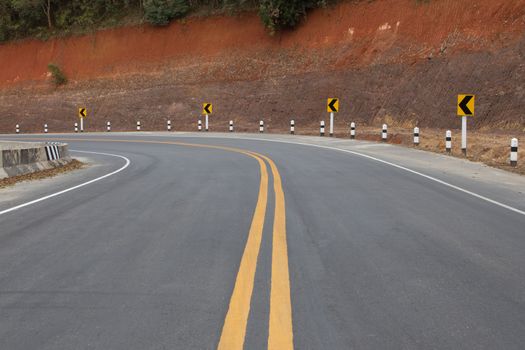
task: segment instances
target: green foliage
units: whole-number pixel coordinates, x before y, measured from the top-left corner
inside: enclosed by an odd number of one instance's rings
[[[0,42],[28,37],[45,38],[58,34],[81,33],[102,27],[119,25],[126,15],[133,14],[140,16],[148,23],[155,25],[167,25],[174,19],[185,17],[192,12],[203,14],[222,12],[233,13],[241,11],[258,9],[262,22],[273,32],[281,29],[292,28],[302,21],[309,9],[326,5],[324,0],[0,0]]]
[[[48,69],[52,76],[55,86],[58,86],[63,85],[67,83],[67,78],[60,68],[59,67],[59,66],[53,63],[49,63],[48,65]]]
[[[277,30],[293,28],[298,25],[303,18],[305,18],[307,10],[313,8],[326,6],[326,0],[261,0],[259,12],[260,17],[265,26],[273,33]]]
[[[154,25],[163,26],[168,25],[172,19],[179,18],[185,16],[189,12],[190,8],[187,0],[144,0],[143,6],[144,10],[144,17],[147,22]]]

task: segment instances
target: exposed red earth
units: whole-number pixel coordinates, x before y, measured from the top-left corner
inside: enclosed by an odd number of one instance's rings
[[[441,130],[460,127],[455,104],[457,93],[473,93],[477,95],[476,116],[470,120],[470,129],[501,136],[501,147],[507,147],[511,135],[525,140],[525,0],[483,0],[474,2],[465,0],[377,0],[373,1],[349,1],[330,8],[310,12],[304,24],[295,30],[272,36],[265,31],[256,14],[248,13],[237,16],[194,17],[160,29],[147,26],[126,27],[96,32],[89,35],[53,39],[45,42],[30,40],[0,45],[0,133],[13,132],[15,124],[19,123],[23,132],[38,132],[46,122],[51,132],[71,131],[79,106],[88,107],[89,114],[86,124],[88,130],[104,130],[106,121],[112,121],[112,130],[133,130],[136,121],[141,120],[143,130],[163,130],[167,119],[171,119],[175,130],[195,130],[202,102],[214,102],[212,125],[216,131],[225,131],[229,120],[234,119],[238,131],[257,131],[258,121],[264,119],[269,131],[286,131],[290,119],[295,119],[298,133],[316,133],[319,120],[327,118],[325,107],[327,97],[340,97],[342,111],[337,117],[340,136],[350,121],[379,128],[383,122],[406,131],[416,126]],[[70,80],[66,86],[55,88],[50,81],[46,65],[52,62],[58,64]]]

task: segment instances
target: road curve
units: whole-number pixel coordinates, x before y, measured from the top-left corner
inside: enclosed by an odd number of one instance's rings
[[[354,154],[290,144],[222,137],[123,135],[49,135],[45,138],[68,141],[72,149],[117,155],[129,160],[129,167],[96,182],[0,215],[0,342],[5,349],[290,349],[522,349],[525,339],[525,216],[518,213],[524,208],[512,204],[513,211],[419,175]],[[50,186],[47,196],[116,171],[125,165],[124,159],[92,155],[95,161],[109,163],[74,184]],[[10,207],[31,201],[26,194]],[[9,208],[0,203],[0,213]]]

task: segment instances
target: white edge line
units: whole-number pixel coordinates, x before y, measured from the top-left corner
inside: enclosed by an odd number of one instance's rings
[[[118,169],[110,173],[80,184],[52,194],[19,205],[2,211],[0,211],[0,216],[17,210],[26,207],[46,200],[75,190],[86,186],[104,179],[119,173],[127,168],[131,163],[129,159],[123,156],[114,154],[106,153],[94,152],[86,151],[70,150],[73,152],[92,154],[102,155],[106,156],[117,157],[126,161],[125,165]]]
[[[301,142],[281,140],[275,140],[253,137],[231,137],[211,136],[201,137],[204,138],[239,139],[248,140],[265,141],[300,145],[321,148],[347,153],[355,155],[388,165],[425,178],[474,197],[485,201],[492,204],[525,216],[525,211],[513,207],[481,195],[431,176],[411,169],[391,162],[387,161],[368,155],[359,152],[337,148],[335,147],[311,144]],[[181,137],[191,138],[194,135],[185,135]]]

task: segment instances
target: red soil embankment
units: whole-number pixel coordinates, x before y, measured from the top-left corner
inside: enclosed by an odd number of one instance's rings
[[[371,2],[367,1],[343,3],[333,8],[315,11],[310,14],[306,23],[296,30],[272,37],[267,34],[255,14],[247,14],[237,17],[196,18],[174,23],[166,28],[154,28],[147,26],[114,29],[83,36],[54,39],[44,42],[33,40],[1,45],[0,50],[0,87],[11,87],[25,82],[46,80],[48,63],[53,62],[59,64],[71,80],[91,79],[159,69],[168,62],[176,66],[178,59],[184,64],[212,61],[223,56],[252,55],[265,50],[277,52],[283,49],[303,50],[320,49],[333,56],[322,62],[329,63],[328,69],[362,66],[377,63],[408,62],[415,59],[438,55],[448,51],[461,49],[478,50],[489,50],[506,45],[523,34],[525,23],[525,0],[483,0],[474,2],[465,0],[434,0],[427,3],[419,3],[414,0],[378,0]],[[308,60],[297,64],[299,72],[304,71],[319,70],[315,63]]]
[[[340,97],[342,111],[337,115],[338,130],[347,130],[348,122],[355,121],[360,125],[378,126],[383,123],[408,129],[414,126],[453,129],[459,126],[455,105],[457,93],[473,93],[477,95],[476,116],[468,127],[489,130],[496,128],[525,133],[525,0],[377,0],[343,2],[336,6],[311,12],[304,24],[295,30],[270,37],[255,14],[245,14],[235,17],[194,18],[174,23],[166,28],[143,26],[113,29],[82,36],[56,39],[45,42],[32,40],[0,45],[0,132],[13,132],[17,123],[24,132],[40,132],[45,122],[52,132],[71,131],[79,106],[88,107],[89,115],[85,125],[90,130],[104,130],[106,121],[112,121],[112,130],[132,130],[139,119],[145,130],[164,130],[167,118],[171,120],[175,130],[194,130],[203,102],[214,102],[213,128],[218,131],[226,130],[228,121],[235,120],[236,130],[256,130],[261,118],[269,131],[286,130],[290,119],[295,119],[298,132],[314,132],[325,115],[326,97]],[[57,89],[49,81],[47,66],[51,62],[59,64],[69,78],[69,83]]]

